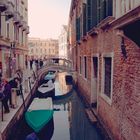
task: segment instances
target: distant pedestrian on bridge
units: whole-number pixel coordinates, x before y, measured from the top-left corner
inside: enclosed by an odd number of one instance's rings
[[[40,69],[43,65],[43,61],[44,60],[40,59]]]

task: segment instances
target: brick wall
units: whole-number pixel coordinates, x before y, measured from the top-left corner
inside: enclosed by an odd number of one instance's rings
[[[127,59],[126,60],[121,52],[121,37],[117,36],[115,30],[110,29],[108,30],[100,30],[98,36],[92,37],[88,37],[88,41],[83,43],[78,47],[80,47],[80,51],[78,54],[83,56],[86,55],[90,58],[93,55],[99,53],[99,65],[98,94],[98,114],[100,119],[109,132],[113,137],[114,140],[140,140],[140,110],[139,112],[140,104],[140,52],[140,48],[134,43],[125,37],[125,43],[127,55]],[[100,95],[102,86],[101,84],[102,76],[102,59],[101,55],[104,53],[110,53],[114,51],[114,60],[113,79],[113,83],[112,102],[110,106]],[[91,59],[86,59],[88,60],[88,77],[86,81],[81,75],[78,75],[78,86],[80,90],[89,102],[91,97]]]

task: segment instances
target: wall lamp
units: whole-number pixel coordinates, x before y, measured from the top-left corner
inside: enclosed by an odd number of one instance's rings
[[[126,46],[125,47],[124,37],[122,37],[121,44],[121,51],[123,55],[123,56],[126,60],[127,57]]]

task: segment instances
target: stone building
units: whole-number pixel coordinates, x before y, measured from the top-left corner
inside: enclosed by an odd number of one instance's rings
[[[17,69],[22,69],[22,71],[25,67],[25,60],[27,57],[28,49],[27,45],[28,41],[28,35],[29,31],[28,20],[28,4],[27,0],[1,0],[0,3],[0,72],[1,72],[3,77],[7,77],[8,78],[12,77]]]
[[[33,38],[29,38],[29,45],[28,43],[29,49],[29,57],[34,59],[38,58],[36,59],[41,59],[39,58],[43,59],[49,57],[51,57],[58,56],[59,52],[58,54],[58,48],[59,50],[58,45],[58,40],[54,39],[47,39]]]
[[[67,26],[65,25],[63,25],[61,30],[61,34],[60,34],[58,39],[59,45],[59,57],[67,58],[67,45],[68,47],[67,40]]]
[[[140,114],[140,75],[140,42],[139,38],[140,28],[140,1],[138,0],[72,0],[69,21],[68,27],[69,37],[68,56],[73,62],[73,67],[77,73],[77,86],[79,90],[87,102],[88,102],[102,124],[106,129],[108,133],[113,140],[140,140],[140,120],[139,122]]]

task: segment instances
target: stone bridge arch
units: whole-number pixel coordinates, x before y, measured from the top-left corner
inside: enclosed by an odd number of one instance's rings
[[[43,67],[42,67],[37,71],[38,79],[40,79],[42,75],[44,75],[47,71],[52,70],[61,71],[59,70],[67,72],[73,72],[74,70],[72,68],[72,61],[69,60],[64,58],[52,57],[53,58],[48,58],[43,61],[44,65],[43,63]]]

